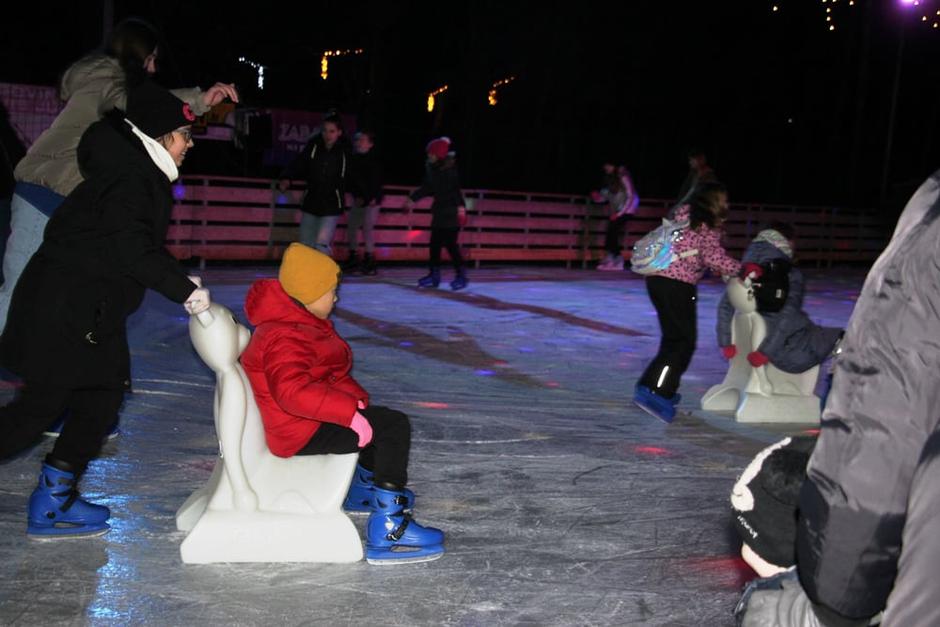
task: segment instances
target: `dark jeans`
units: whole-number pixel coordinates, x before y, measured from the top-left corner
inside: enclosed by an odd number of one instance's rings
[[[432,228],[429,246],[429,264],[432,269],[438,268],[440,264],[442,247],[446,248],[450,256],[456,271],[459,273],[463,266],[463,261],[458,243],[459,227],[451,228]]]
[[[387,484],[401,490],[407,483],[407,470],[410,452],[411,428],[407,414],[385,407],[371,405],[360,412],[368,421],[373,430],[373,441],[360,451],[358,447],[358,435],[351,429],[331,423],[322,423],[310,440],[296,455],[303,455],[360,453],[359,464],[374,473],[374,479],[377,484]]]
[[[622,242],[626,224],[631,218],[631,214],[624,214],[614,220],[608,220],[607,230],[605,240],[605,249],[610,255],[619,256],[622,251]]]
[[[46,429],[52,425],[66,410],[70,410],[67,416],[60,436],[55,443],[51,456],[74,467],[77,475],[83,473],[88,463],[98,455],[109,430],[117,421],[124,394],[122,390],[93,389],[77,390],[26,384],[18,393],[13,401],[0,409],[0,459],[14,455],[33,445]]]
[[[697,286],[680,281],[660,276],[651,276],[646,278],[646,287],[660,323],[662,337],[658,353],[643,374],[639,382],[664,398],[672,398],[679,387],[681,377],[688,367],[695,350],[697,338]]]

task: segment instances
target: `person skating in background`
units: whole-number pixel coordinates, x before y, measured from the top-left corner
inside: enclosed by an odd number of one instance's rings
[[[635,213],[639,204],[639,199],[632,180],[628,171],[625,166],[617,166],[610,162],[606,162],[603,166],[604,180],[604,187],[592,196],[595,201],[607,201],[609,212],[605,241],[606,258],[596,266],[598,270],[619,271],[624,270],[624,261],[622,255],[622,242],[625,230],[626,224]]]
[[[352,155],[348,190],[352,198],[352,204],[347,215],[347,236],[349,255],[342,268],[345,273],[361,271],[363,275],[374,275],[378,272],[375,256],[375,226],[380,212],[383,195],[383,170],[381,162],[376,158],[374,151],[374,133],[368,130],[363,130],[356,133],[353,142],[355,153]],[[360,227],[364,243],[364,254],[360,261],[358,254],[358,244]]]
[[[329,112],[324,118],[319,132],[310,138],[302,151],[282,172],[278,186],[282,193],[288,189],[291,179],[303,178],[307,186],[301,206],[300,242],[330,255],[332,251],[332,242],[338,221],[344,210],[347,179],[349,171],[349,159],[347,143],[343,136],[343,129],[340,116],[334,112]]]
[[[262,415],[268,447],[277,456],[359,453],[359,463],[344,508],[370,514],[367,524],[366,559],[372,563],[427,561],[439,558],[444,552],[442,531],[416,523],[409,513],[414,504],[414,494],[406,488],[411,441],[411,424],[405,413],[371,404],[369,395],[352,376],[352,351],[328,320],[337,300],[340,269],[330,257],[296,242],[284,254],[277,279],[256,280],[246,296],[245,310],[251,323],[258,327],[240,358]]]
[[[414,202],[428,196],[433,196],[431,230],[429,249],[429,273],[417,281],[420,287],[437,287],[440,282],[440,264],[442,247],[447,249],[455,270],[455,276],[450,285],[453,290],[459,290],[466,287],[468,280],[458,242],[460,229],[466,222],[465,201],[460,187],[456,164],[455,154],[451,151],[451,140],[444,136],[431,141],[426,147],[427,161],[425,178],[420,187],[409,195],[404,205],[407,210],[414,208]]]
[[[80,499],[76,486],[90,461],[97,457],[109,428],[116,423],[125,392],[131,387],[131,368],[126,326],[128,318],[140,305],[149,288],[184,306],[191,315],[209,308],[209,294],[165,251],[164,242],[174,201],[171,186],[192,143],[190,126],[195,118],[188,104],[149,81],[129,92],[126,116],[116,109],[88,128],[77,148],[78,161],[86,177],[58,208],[46,227],[44,241],[27,265],[14,291],[7,324],[0,339],[0,364],[23,379],[24,384],[12,402],[0,409],[0,460],[30,447],[47,427],[69,409],[62,432],[42,466],[39,483],[29,499],[27,534],[38,537],[101,535],[109,530],[110,509]]]
[[[646,276],[646,287],[659,320],[662,336],[658,352],[635,386],[634,403],[642,409],[666,422],[673,420],[680,397],[677,393],[682,375],[686,371],[696,348],[697,334],[697,284],[708,270],[723,276],[734,276],[741,270],[740,263],[728,256],[721,244],[722,226],[728,214],[728,201],[726,189],[719,184],[700,185],[687,204],[677,210],[675,217],[678,223],[688,222],[688,226],[676,242],[673,251],[677,258],[663,270]]]
[[[158,71],[158,62],[162,52],[158,45],[161,38],[153,26],[138,18],[128,18],[117,25],[102,50],[90,53],[71,65],[65,73],[59,86],[59,95],[66,104],[50,127],[41,134],[15,169],[16,185],[12,201],[12,229],[3,258],[4,283],[0,289],[0,330],[5,323],[10,302],[17,281],[30,258],[40,245],[46,224],[57,208],[83,179],[76,155],[80,139],[89,126],[114,108],[125,109],[128,91]],[[205,91],[196,88],[173,90],[175,95],[189,104],[191,110],[197,117],[227,98],[238,103],[238,94],[233,84],[217,83]]]
[[[718,179],[713,169],[708,163],[705,153],[701,148],[692,148],[687,153],[689,171],[681,186],[677,196],[677,202],[673,210],[673,214],[680,207],[688,203],[699,186],[718,183]]]

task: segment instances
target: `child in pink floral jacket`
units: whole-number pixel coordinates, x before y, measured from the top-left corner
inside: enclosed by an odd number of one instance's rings
[[[741,268],[740,263],[729,256],[720,243],[722,232],[721,227],[728,213],[728,201],[726,189],[718,183],[700,185],[687,204],[679,208],[674,219],[679,222],[689,220],[689,226],[674,244],[673,251],[678,257],[664,270],[646,277],[646,287],[660,322],[662,337],[658,353],[637,383],[633,401],[642,409],[668,423],[673,420],[680,397],[677,393],[681,377],[688,367],[695,349],[697,337],[697,284],[708,270],[724,276],[736,276]]]

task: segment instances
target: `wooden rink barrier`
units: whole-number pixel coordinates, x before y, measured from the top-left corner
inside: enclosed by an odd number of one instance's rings
[[[184,176],[174,184],[175,203],[167,238],[167,249],[180,260],[197,259],[203,266],[206,261],[277,261],[288,244],[298,239],[302,185],[296,184],[282,194],[269,179],[214,176]],[[468,224],[461,230],[460,243],[467,261],[479,266],[481,262],[564,262],[567,267],[590,267],[605,256],[603,245],[608,219],[606,205],[593,205],[586,195],[552,194],[466,189]],[[724,241],[731,255],[739,256],[762,225],[775,220],[792,224],[797,232],[797,254],[803,265],[830,266],[834,263],[862,263],[875,261],[891,235],[891,229],[875,212],[831,207],[746,203],[732,204]],[[382,209],[375,230],[376,256],[379,262],[418,262],[427,260],[427,245],[430,235],[430,199],[424,199],[411,211],[403,207],[404,198],[414,187],[386,186]],[[626,227],[623,256],[628,260],[632,243],[656,226],[672,204],[672,200],[645,199]],[[333,241],[334,257],[346,258],[346,216],[341,218]]]

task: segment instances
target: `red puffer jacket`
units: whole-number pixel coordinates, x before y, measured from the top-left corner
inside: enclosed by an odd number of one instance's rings
[[[294,302],[284,291],[276,278],[255,281],[248,291],[245,308],[249,321],[257,327],[240,361],[250,381],[264,425],[268,447],[276,455],[289,458],[304,446],[324,421],[348,427],[357,409],[358,399],[368,403],[368,393],[351,377],[352,355],[349,345],[337,335],[330,321],[317,318]]]

